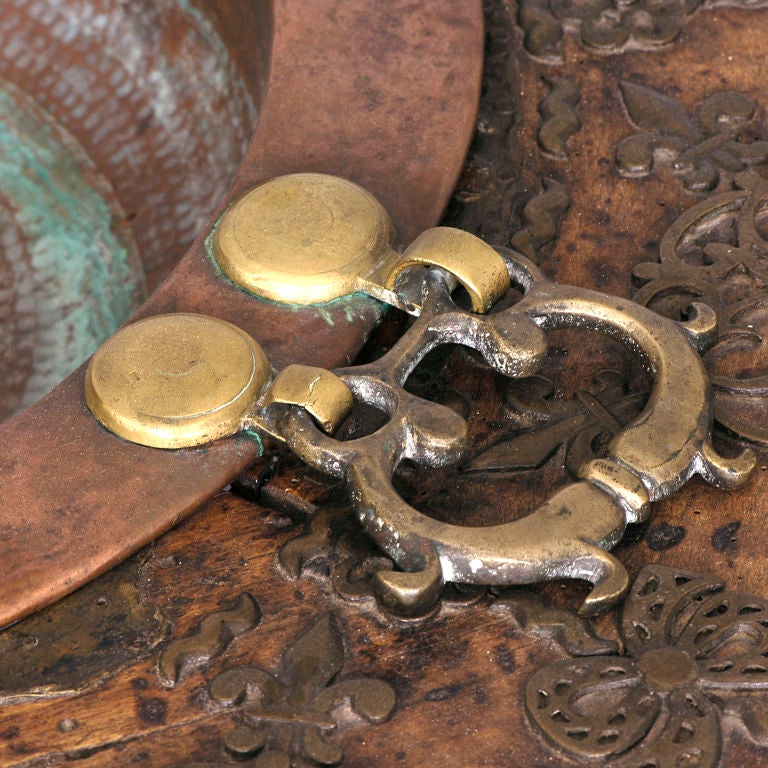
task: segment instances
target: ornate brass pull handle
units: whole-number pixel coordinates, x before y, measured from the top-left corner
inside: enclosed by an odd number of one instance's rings
[[[524,258],[506,253],[510,276],[526,293],[518,305],[484,319],[457,309],[441,276],[434,273],[426,279],[427,295],[422,316],[385,357],[369,366],[335,371],[358,399],[378,405],[391,419],[375,434],[343,444],[319,432],[308,415],[295,408],[281,426],[288,444],[308,463],[347,480],[359,516],[368,533],[404,572],[378,572],[376,579],[381,599],[394,613],[419,613],[435,600],[445,581],[491,584],[520,584],[565,577],[586,579],[595,585],[581,610],[588,615],[613,605],[628,588],[628,575],[619,562],[605,551],[617,543],[629,522],[646,520],[650,502],[672,494],[696,472],[719,487],[732,488],[744,483],[755,463],[751,450],[730,461],[719,456],[710,442],[711,406],[707,376],[691,342],[711,331],[704,308],[694,328],[683,328],[631,302],[582,289],[550,283]],[[638,350],[656,383],[644,411],[610,442],[607,458],[590,462],[581,468],[581,480],[566,487],[527,517],[507,524],[482,528],[457,526],[435,521],[406,504],[391,487],[391,474],[404,457],[434,467],[460,459],[465,431],[464,421],[447,408],[415,398],[400,387],[407,376],[429,350],[442,342],[462,343],[479,350],[490,365],[510,376],[529,375],[535,371],[546,347],[543,330],[568,326],[584,327],[614,336]]]
[[[618,542],[628,523],[647,519],[650,502],[670,495],[696,473],[719,487],[732,488],[744,483],[755,463],[749,449],[731,461],[718,455],[711,443],[712,410],[708,378],[695,348],[716,333],[710,311],[701,305],[690,323],[681,326],[627,300],[547,281],[533,264],[511,251],[500,254],[467,233],[439,229],[426,232],[392,265],[383,292],[396,290],[396,302],[420,316],[386,356],[371,364],[329,372],[310,368],[287,367],[267,388],[266,366],[255,343],[231,325],[221,331],[223,335],[202,358],[206,364],[223,356],[222,369],[207,371],[184,346],[162,365],[183,378],[203,376],[190,390],[195,396],[178,418],[197,430],[193,445],[237,427],[265,431],[280,437],[306,462],[346,481],[359,517],[369,534],[402,570],[377,573],[376,584],[383,603],[396,613],[409,615],[425,611],[436,599],[445,581],[485,584],[522,584],[563,577],[587,579],[595,586],[581,609],[586,615],[607,608],[621,598],[629,585],[625,569],[607,551]],[[536,373],[547,350],[546,331],[564,327],[586,328],[616,337],[638,353],[655,382],[644,412],[610,441],[606,458],[589,462],[580,469],[580,480],[565,487],[527,517],[506,524],[482,528],[451,525],[429,518],[403,501],[392,487],[392,474],[404,458],[435,468],[459,461],[465,448],[466,422],[448,408],[413,396],[402,388],[408,376],[429,351],[444,343],[464,344],[478,350],[492,367],[509,377]],[[107,347],[94,358],[89,377],[88,404],[108,426],[129,439],[151,438],[179,409],[166,406],[170,394],[177,392],[173,377],[161,375],[162,413],[150,428],[122,429],[124,384],[104,385],[114,352]],[[323,433],[314,422],[333,432],[355,398],[385,412],[389,421],[372,435],[342,443]],[[524,293],[519,303],[488,316],[460,309],[451,299],[451,272],[470,289],[475,310],[486,311],[511,282]],[[414,265],[436,264],[443,269],[422,270],[420,278],[398,287],[398,275]],[[382,258],[368,259],[367,274],[383,274]],[[240,359],[234,381],[227,380],[233,355]],[[177,324],[201,322],[187,316],[170,317]],[[213,382],[224,389],[215,392],[216,409],[210,403]],[[227,426],[210,428],[210,413]],[[120,365],[133,370],[135,363],[120,356]],[[125,336],[142,332],[138,326],[128,326]],[[348,282],[348,261],[343,262],[345,286]],[[121,333],[108,343],[120,345]]]

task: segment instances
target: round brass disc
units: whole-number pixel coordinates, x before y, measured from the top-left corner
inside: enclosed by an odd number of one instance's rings
[[[215,256],[222,269],[236,284],[252,293],[275,301],[305,305],[325,302],[355,292],[358,278],[371,275],[392,252],[394,228],[385,210],[372,195],[353,183],[333,176],[306,173],[282,176],[249,190],[230,207],[218,223],[214,239]]]
[[[125,439],[144,445],[161,448],[179,448],[204,444],[238,431],[243,415],[269,380],[269,364],[261,348],[248,334],[230,323],[208,316],[189,314],[158,315],[125,327],[103,344],[91,360],[86,375],[86,401],[93,414],[109,429]]]

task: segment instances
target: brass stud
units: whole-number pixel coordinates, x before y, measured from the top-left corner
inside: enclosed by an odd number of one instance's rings
[[[349,181],[328,175],[304,173],[278,177],[247,191],[225,213],[217,224],[214,237],[214,255],[222,270],[237,285],[258,296],[283,303],[306,305],[326,302],[359,291],[359,280],[374,273],[393,256],[394,228],[385,210],[371,194]]]
[[[125,327],[103,344],[93,357],[87,370],[85,392],[87,405],[99,421],[116,434],[130,441],[157,448],[180,448],[204,444],[238,431],[245,414],[269,380],[269,364],[261,348],[248,334],[228,322],[207,316],[190,314],[172,314],[152,317]]]

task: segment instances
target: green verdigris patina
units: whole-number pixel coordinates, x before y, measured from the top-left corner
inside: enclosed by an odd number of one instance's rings
[[[15,228],[17,237],[3,236],[0,257],[0,274],[12,300],[3,302],[0,312],[0,325],[12,315],[17,329],[25,332],[22,346],[28,349],[30,370],[18,403],[0,403],[6,412],[34,401],[80,364],[136,309],[146,296],[144,276],[136,245],[112,188],[72,136],[25,94],[7,82],[0,81],[0,227]]]

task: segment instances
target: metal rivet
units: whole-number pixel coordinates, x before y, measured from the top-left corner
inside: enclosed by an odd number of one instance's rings
[[[228,209],[217,224],[214,239],[214,251],[217,262],[228,277],[239,286],[258,296],[280,302],[304,305],[326,302],[359,291],[358,280],[372,274],[393,256],[394,228],[385,210],[372,195],[349,181],[328,175],[307,173],[282,176],[255,187],[244,194]]]
[[[174,314],[153,317],[125,327],[106,342],[92,358],[86,377],[86,402],[96,418],[109,429],[125,439],[144,445],[161,448],[179,448],[203,444],[238,431],[245,413],[269,380],[269,364],[261,348],[248,334],[230,323],[204,315]]]

